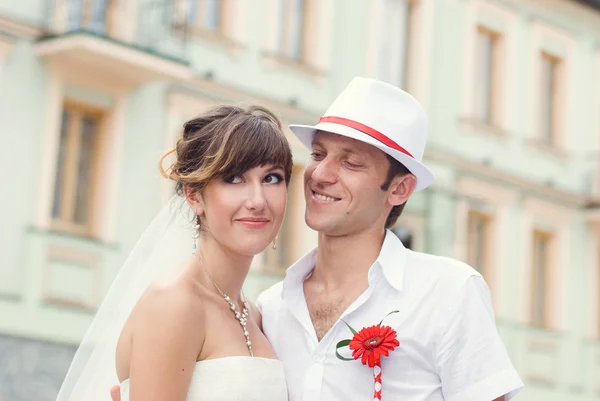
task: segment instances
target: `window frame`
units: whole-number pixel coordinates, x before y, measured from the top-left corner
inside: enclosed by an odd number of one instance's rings
[[[490,268],[490,250],[493,243],[492,238],[494,232],[493,223],[494,216],[483,212],[473,208],[470,208],[467,213],[467,263],[486,278]],[[483,238],[481,238],[476,241],[473,240],[476,234],[473,230],[473,219],[476,219],[484,224],[484,231]],[[475,259],[476,259],[475,254],[482,244],[484,251],[482,257],[481,266],[476,266]]]
[[[92,236],[95,229],[95,193],[98,180],[98,168],[101,161],[102,143],[102,136],[107,115],[106,110],[92,106],[70,99],[63,99],[59,129],[59,139],[55,165],[56,170],[52,190],[52,199],[50,207],[50,226],[52,230],[84,236]],[[90,163],[90,187],[86,206],[88,215],[85,223],[75,223],[75,211],[77,203],[77,189],[79,173],[77,165],[81,151],[81,141],[82,131],[77,132],[76,128],[81,128],[81,122],[85,116],[90,116],[96,120],[97,124],[94,134],[92,149],[92,159]],[[68,125],[65,165],[62,172],[58,167],[60,162],[60,150],[63,127],[62,115],[67,109],[78,118],[69,120]],[[62,195],[59,203],[60,211],[58,216],[54,216],[56,194],[60,174],[64,174],[62,179],[64,187],[61,189]]]
[[[502,87],[499,73],[501,69],[503,48],[503,34],[492,29],[482,24],[478,24],[476,28],[475,53],[475,68],[477,77],[481,76],[483,67],[482,62],[482,51],[480,41],[483,35],[488,38],[490,43],[489,59],[485,61],[488,63],[486,73],[488,77],[487,94],[487,111],[486,115],[479,109],[480,91],[483,86],[474,85],[473,102],[474,107],[473,110],[474,118],[480,123],[494,127],[500,127],[502,120],[502,95],[501,91]]]
[[[539,126],[538,131],[538,137],[541,143],[547,146],[556,147],[560,145],[559,140],[562,135],[562,129],[561,124],[563,111],[561,105],[562,101],[560,97],[564,83],[564,78],[563,73],[564,63],[563,59],[544,50],[540,51],[540,69],[539,80],[540,84],[538,94],[540,103],[538,121]],[[547,65],[551,67],[550,76],[546,75],[545,68]],[[549,87],[544,86],[549,82]]]
[[[315,21],[310,20],[314,17],[314,13],[317,3],[313,0],[276,0],[276,14],[275,53],[284,58],[302,64],[311,64],[310,57],[313,50],[313,44],[311,39],[313,36],[310,31],[310,26],[316,27]],[[301,2],[302,8],[302,16],[298,17],[297,26],[298,48],[293,50],[291,35],[293,10],[294,2]]]
[[[532,232],[531,251],[531,292],[530,315],[530,322],[532,326],[540,328],[547,329],[551,327],[551,313],[549,309],[551,308],[550,295],[552,291],[552,254],[555,243],[555,234],[550,231],[534,228]],[[543,258],[543,262],[539,260],[538,249],[538,240],[544,241],[545,245]],[[540,287],[537,279],[540,267],[540,262],[542,263],[541,270],[543,270],[543,282]],[[541,316],[536,316],[536,309],[541,308]],[[543,302],[539,306],[537,302]],[[540,294],[542,298],[540,301]]]

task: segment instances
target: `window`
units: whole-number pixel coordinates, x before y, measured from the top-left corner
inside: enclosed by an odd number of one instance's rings
[[[95,165],[98,158],[99,140],[99,133],[103,116],[101,112],[78,104],[67,102],[63,107],[56,175],[52,212],[53,227],[60,230],[65,230],[81,234],[90,234],[92,223],[92,206],[94,186],[96,182]]]
[[[480,273],[484,275],[486,267],[488,267],[490,262],[489,260],[491,241],[491,217],[478,211],[469,211],[468,216],[468,232],[467,239],[468,259],[467,263],[474,268]]]
[[[532,265],[533,276],[532,277],[532,300],[531,304],[532,308],[532,312],[531,321],[534,326],[543,327],[548,327],[549,311],[548,304],[549,300],[550,278],[550,254],[552,243],[552,234],[545,232],[535,230],[533,234]]]
[[[498,102],[499,88],[499,59],[501,35],[498,34],[486,28],[479,26],[477,29],[476,54],[476,73],[475,98],[475,116],[477,120],[485,124],[498,126],[499,121],[499,106]]]
[[[288,58],[299,61],[305,61],[307,57],[308,43],[308,31],[307,26],[308,22],[308,18],[311,14],[311,8],[315,0],[277,0],[277,21],[278,25],[277,30],[277,38],[276,49],[279,53]]]
[[[556,145],[559,128],[561,109],[559,102],[559,95],[561,82],[561,67],[562,61],[558,58],[542,51],[541,56],[540,87],[540,131],[539,133],[541,142],[547,145]]]
[[[207,31],[223,30],[223,22],[225,2],[230,0],[180,0],[176,6],[183,7],[183,12],[186,17],[186,22],[190,25],[195,26]]]
[[[108,34],[112,27],[110,24],[113,12],[114,1],[108,0],[84,0],[74,1],[62,0],[66,2],[67,18],[68,31],[74,31],[82,29],[88,30],[100,34]]]
[[[380,20],[379,31],[377,73],[378,78],[389,83],[403,88],[407,88],[408,78],[408,60],[411,28],[412,14],[413,9],[409,0],[384,0],[384,4]]]

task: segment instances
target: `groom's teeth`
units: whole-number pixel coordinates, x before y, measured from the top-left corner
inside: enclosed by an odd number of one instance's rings
[[[314,195],[318,200],[327,201],[331,202],[336,201],[336,198],[331,197],[316,193],[315,191],[314,194]]]

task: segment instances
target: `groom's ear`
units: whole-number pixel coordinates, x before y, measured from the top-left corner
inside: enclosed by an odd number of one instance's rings
[[[416,178],[412,173],[407,173],[407,174],[395,176],[388,190],[388,202],[393,206],[397,206],[405,203],[412,194],[416,186]]]
[[[199,191],[193,189],[188,186],[184,186],[183,190],[186,199],[190,207],[194,211],[195,215],[200,216],[204,215],[204,202]]]

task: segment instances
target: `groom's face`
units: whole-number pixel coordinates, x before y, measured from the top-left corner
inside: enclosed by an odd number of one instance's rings
[[[381,230],[392,206],[389,201],[390,192],[380,189],[387,176],[389,162],[383,152],[368,144],[347,137],[320,131],[315,136],[312,147],[311,157],[304,174],[306,209],[305,219],[308,226],[321,233],[337,236],[353,234],[370,229]]]

